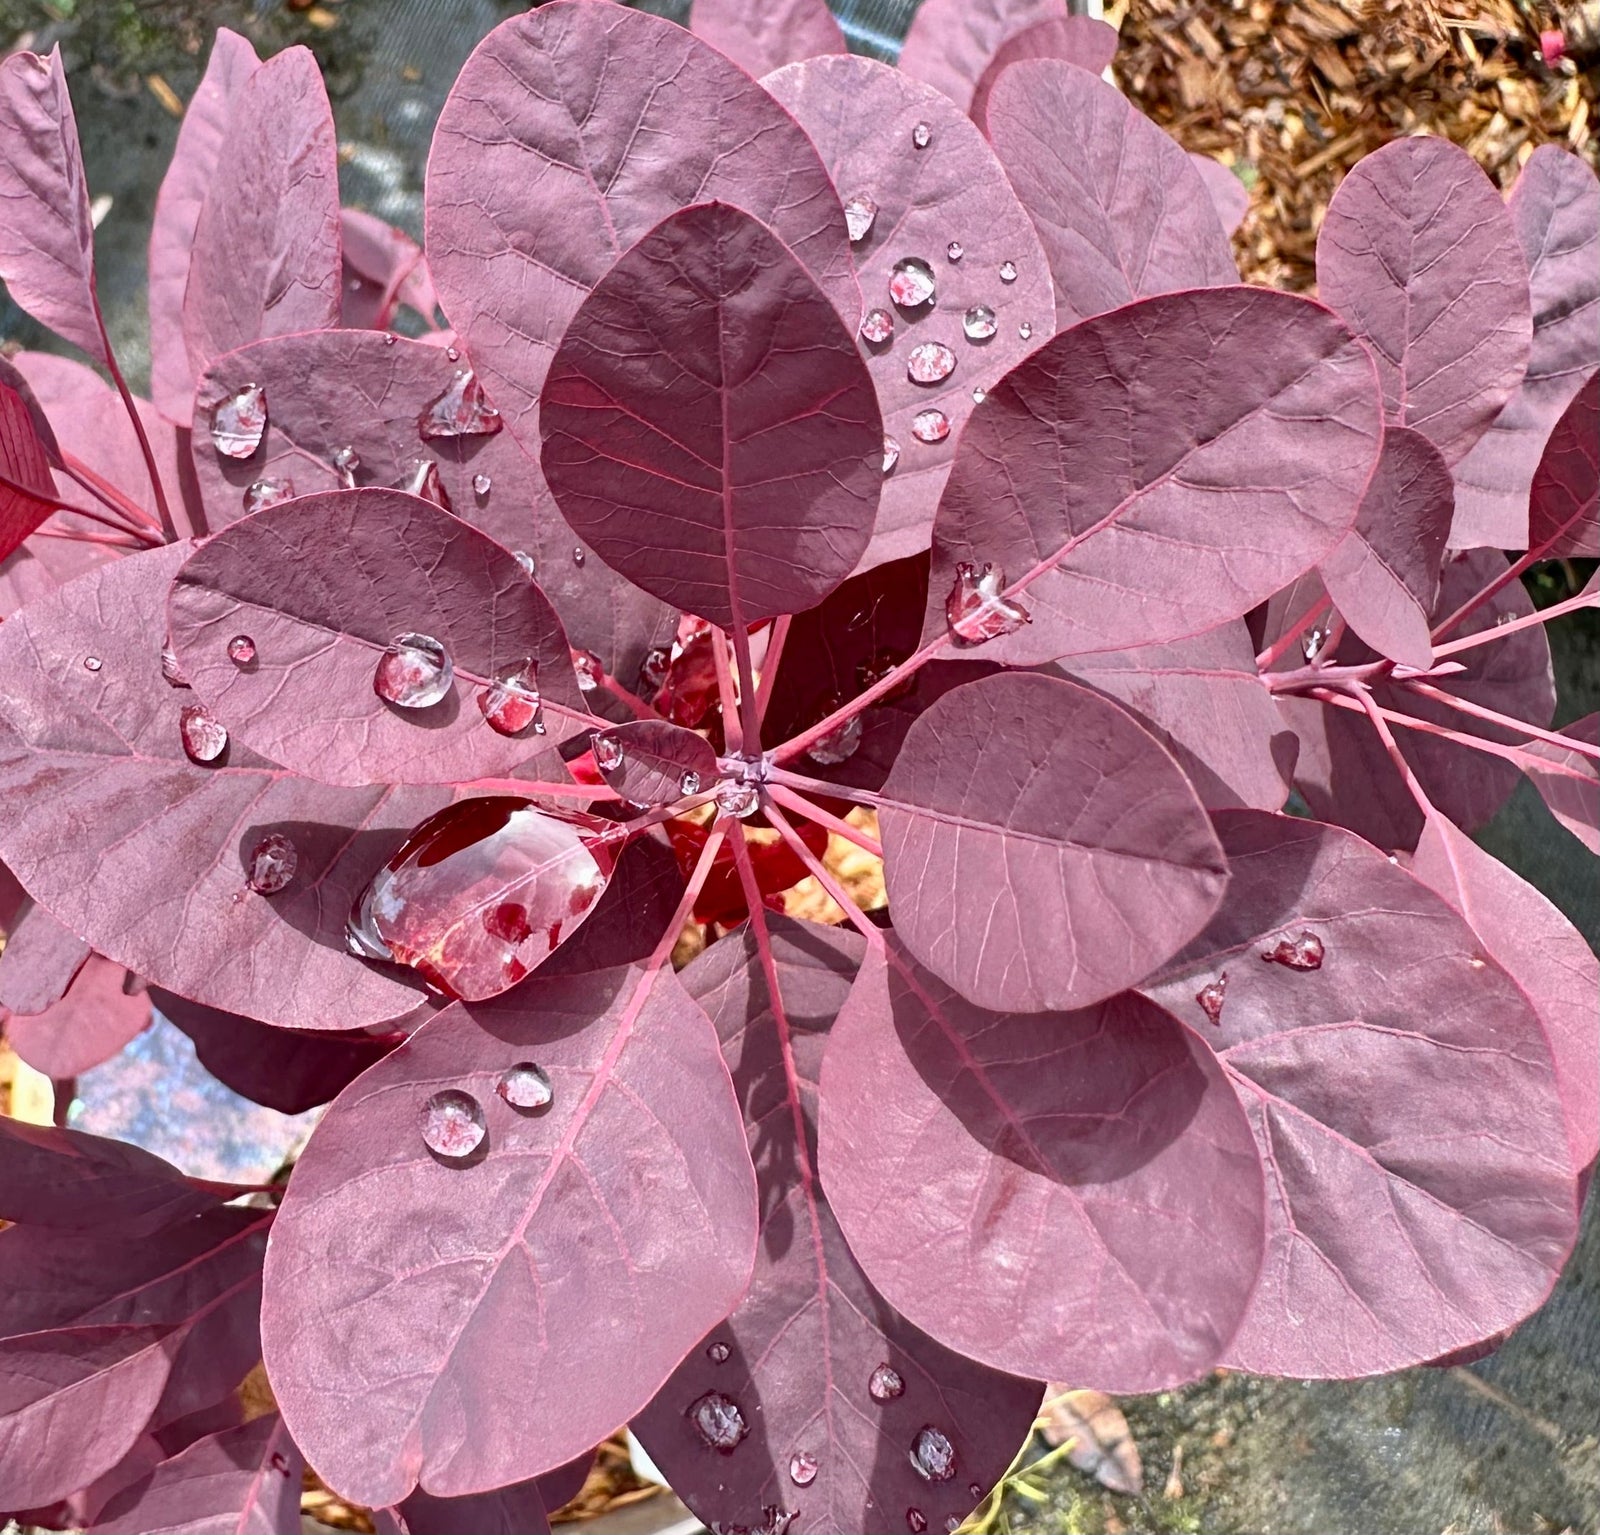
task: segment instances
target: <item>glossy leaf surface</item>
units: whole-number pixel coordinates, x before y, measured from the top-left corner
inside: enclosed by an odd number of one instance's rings
[[[596,740],[614,745],[597,751],[597,761],[604,757],[600,770],[606,782],[625,800],[637,805],[654,806],[672,805],[689,795],[711,790],[720,776],[716,753],[705,738],[688,729],[660,720],[646,719],[599,731]],[[621,748],[621,755],[612,762],[612,748]]]

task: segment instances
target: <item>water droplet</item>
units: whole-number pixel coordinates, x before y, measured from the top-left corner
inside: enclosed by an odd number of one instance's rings
[[[956,1456],[952,1443],[941,1430],[926,1424],[916,1435],[910,1450],[911,1463],[919,1475],[929,1482],[945,1482],[955,1476]]]
[[[1325,954],[1324,942],[1313,932],[1302,930],[1291,937],[1283,937],[1273,949],[1261,951],[1262,961],[1278,964],[1295,971],[1315,971],[1321,968]]]
[[[539,735],[544,733],[541,711],[541,697],[537,684],[537,665],[532,659],[525,659],[515,667],[503,672],[477,694],[477,702],[484,719],[499,734],[515,737],[532,726]]]
[[[257,650],[254,640],[249,635],[241,634],[233,636],[227,643],[226,652],[229,659],[237,666],[242,668],[250,665],[256,660]]]
[[[926,342],[917,345],[910,351],[907,367],[908,378],[913,382],[925,385],[937,384],[950,376],[956,365],[956,356],[952,349],[942,343]]]
[[[622,742],[608,734],[596,734],[592,740],[592,748],[597,767],[603,772],[611,772],[620,767],[625,759],[625,748]]]
[[[445,647],[436,639],[424,634],[409,632],[397,636],[377,662],[374,675],[374,689],[378,696],[397,706],[410,709],[427,708],[437,703],[449,693],[454,679],[453,663]]]
[[[200,704],[184,705],[180,713],[180,736],[184,750],[192,761],[203,764],[214,762],[222,755],[229,743],[225,727]]]
[[[815,1479],[819,1468],[818,1459],[808,1452],[797,1452],[791,1456],[789,1464],[789,1477],[794,1484],[801,1487],[809,1486]]]
[[[900,1373],[886,1362],[880,1364],[873,1369],[869,1378],[868,1387],[869,1394],[873,1400],[881,1403],[896,1399],[904,1393],[904,1380]]]
[[[681,793],[686,796],[698,795],[702,789],[702,779],[700,774],[693,770],[687,770],[680,776],[679,787]]]
[[[481,1146],[486,1134],[486,1125],[480,1104],[472,1095],[457,1089],[446,1089],[433,1094],[424,1104],[421,1115],[423,1139],[428,1148],[439,1156],[458,1161],[469,1157]]]
[[[1487,968],[1487,960],[1480,956],[1475,955],[1469,957],[1469,966],[1476,970],[1481,970]]]
[[[579,689],[586,693],[593,692],[601,686],[605,675],[603,665],[598,657],[589,651],[574,649],[570,653]]]
[[[882,472],[886,475],[893,471],[898,462],[901,450],[899,442],[892,436],[886,434],[884,439],[882,455]]]
[[[960,1528],[963,1521],[958,1515],[951,1515],[946,1518],[944,1525],[946,1535],[955,1535],[955,1532]]]
[[[396,343],[397,337],[394,333],[390,332],[385,334],[383,343],[387,346],[392,346]]]
[[[83,661],[83,665],[86,670],[92,673],[100,672],[104,663],[100,657],[93,655],[87,655]]]
[[[1031,339],[1033,331],[1031,322],[1027,321],[1022,321],[1018,327],[1019,338],[1025,341]]]
[[[911,1535],[922,1535],[927,1529],[927,1519],[921,1510],[913,1506],[906,1509],[906,1523]]]
[[[496,1090],[499,1097],[515,1109],[531,1113],[537,1113],[549,1108],[553,1101],[553,1089],[547,1073],[534,1062],[519,1062],[502,1074],[497,1083]]]
[[[1017,631],[1032,620],[1028,609],[1019,602],[1004,595],[1005,574],[998,566],[986,563],[980,573],[972,563],[962,562],[957,564],[955,579],[946,600],[946,619],[952,639],[959,645],[974,646]]]
[[[461,354],[458,348],[452,344],[446,347],[446,359],[453,363],[460,360]]]
[[[1018,271],[1014,262],[1007,260],[1000,266],[998,275],[1003,283],[1009,284],[1014,283],[1018,275]]]
[[[969,340],[980,341],[992,338],[997,332],[997,319],[994,309],[982,304],[967,308],[963,317],[963,330]]]
[[[981,386],[975,386],[972,391],[972,398],[975,404],[981,404],[987,399],[987,391]]]
[[[929,409],[918,413],[913,419],[911,428],[913,436],[920,442],[931,445],[944,441],[949,435],[951,429],[949,419],[943,411],[938,409]]]
[[[705,1394],[692,1403],[687,1414],[702,1439],[708,1446],[725,1454],[731,1453],[748,1431],[742,1412],[734,1401],[721,1393],[712,1391]]]
[[[1227,972],[1223,971],[1217,978],[1204,986],[1196,994],[1195,999],[1212,1025],[1219,1025],[1224,1004],[1227,985]]]
[[[395,483],[395,487],[429,502],[448,512],[452,510],[452,502],[441,480],[437,463],[426,459],[412,459],[405,464],[400,477]]]
[[[287,887],[294,878],[298,863],[298,853],[293,842],[285,834],[273,832],[259,840],[250,851],[247,862],[247,882],[252,890],[265,895],[277,894]]]
[[[894,317],[887,309],[875,308],[866,312],[862,319],[859,329],[862,337],[871,344],[876,345],[884,344],[892,339],[894,330]]]
[[[531,579],[536,576],[536,567],[534,557],[525,550],[513,550],[513,557]]]
[[[759,790],[755,784],[737,780],[726,780],[719,785],[715,792],[715,804],[720,815],[743,819],[753,814],[759,806]]]
[[[862,714],[858,712],[843,721],[831,731],[814,742],[807,750],[806,755],[813,761],[826,766],[839,765],[854,756],[861,743],[864,722]],[[824,717],[833,712],[844,701],[835,695],[823,704]]]
[[[292,478],[267,476],[252,482],[243,493],[242,503],[244,514],[249,515],[292,498],[297,494]]]
[[[982,1485],[976,1482],[969,1483],[968,1491],[970,1496],[975,1499],[983,1497],[983,1490]]]
[[[1314,627],[1303,637],[1301,647],[1304,658],[1309,663],[1316,659],[1328,637],[1328,630]]]
[[[361,467],[361,458],[354,446],[346,445],[336,452],[332,460],[333,467],[337,473],[344,488],[354,488],[357,474]]]
[[[160,654],[160,667],[163,678],[170,685],[176,688],[188,688],[189,684],[174,649],[169,642],[162,647]]]
[[[919,150],[927,148],[931,142],[932,134],[930,126],[924,122],[918,122],[913,128],[911,137],[914,146]]]
[[[714,1364],[724,1364],[730,1356],[731,1350],[725,1342],[717,1341],[708,1345],[705,1351],[707,1358]]]
[[[417,423],[419,435],[427,441],[496,434],[503,428],[500,412],[487,401],[473,371],[469,368],[456,371],[449,386],[420,412]],[[450,356],[451,361],[459,360],[459,354]]]
[[[936,279],[933,271],[926,261],[912,256],[900,260],[894,265],[889,284],[890,297],[895,304],[904,309],[915,309],[932,302],[936,296]]]
[[[640,674],[640,689],[648,696],[660,688],[667,679],[672,651],[666,646],[652,646],[641,661]]]
[[[492,488],[492,481],[489,474],[481,472],[474,475],[472,482],[472,488],[476,496],[480,498],[487,498]]]
[[[580,546],[574,548],[572,558],[574,566],[581,568],[586,564],[586,551]]]
[[[872,227],[878,211],[878,206],[873,198],[862,191],[847,199],[843,206],[847,224],[848,237],[852,244],[858,243],[866,238]]]
[[[958,241],[951,241],[946,248],[947,259],[953,263],[961,262],[965,253],[963,244]]]
[[[210,433],[214,448],[219,455],[239,460],[251,458],[259,448],[268,423],[267,401],[264,389],[259,384],[249,383],[214,405],[211,412]]]
[[[274,1471],[284,1476],[288,1476],[290,1472],[289,1458],[281,1452],[273,1451],[270,1458],[270,1463]]]

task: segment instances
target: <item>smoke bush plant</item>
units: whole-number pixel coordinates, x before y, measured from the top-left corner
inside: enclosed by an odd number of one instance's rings
[[[0,379],[0,854],[14,877],[0,987],[18,1053],[62,1079],[117,1051],[159,1005],[239,1089],[283,1109],[332,1102],[282,1191],[201,1184],[135,1147],[60,1128],[0,1125],[0,1508],[61,1528],[296,1530],[301,1457],[390,1531],[541,1530],[599,1439],[629,1421],[680,1494],[719,1532],[953,1530],[1007,1467],[1048,1379],[1143,1393],[1226,1366],[1309,1378],[1383,1372],[1492,1343],[1541,1304],[1568,1253],[1597,1140],[1595,958],[1553,906],[1469,839],[1526,772],[1573,834],[1596,847],[1595,718],[1557,730],[1545,621],[1596,602],[1596,586],[1536,614],[1518,578],[1541,561],[1596,555],[1598,187],[1576,158],[1539,148],[1505,203],[1464,153],[1434,138],[1392,142],[1356,167],[1333,200],[1318,245],[1321,301],[1239,285],[1223,220],[1239,201],[1100,79],[1115,36],[1046,6],[927,0],[896,69],[848,54],[820,1],[696,0],[695,33],[598,0],[558,0],[496,28],[468,61],[441,115],[428,168],[426,248],[338,205],[333,121],[311,57],[220,34],[160,197],[151,248],[152,404],[130,398],[99,322],[87,197],[60,59],[15,54],[0,67],[0,271],[16,301],[102,368],[24,353]],[[830,831],[883,858],[888,908],[864,915],[818,857]],[[782,892],[809,872],[844,911],[834,927],[785,916]],[[278,1411],[243,1421],[233,1388],[263,1354]],[[681,973],[668,961],[691,922],[708,942]]]

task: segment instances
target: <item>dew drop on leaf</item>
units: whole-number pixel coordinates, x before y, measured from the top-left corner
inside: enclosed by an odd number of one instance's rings
[[[453,511],[452,502],[440,476],[437,463],[430,459],[411,459],[404,465],[394,487],[425,500],[447,512]]]
[[[540,693],[537,684],[537,667],[534,661],[527,659],[496,677],[491,683],[478,691],[477,702],[484,719],[498,734],[516,736],[532,727],[536,734],[545,734]]]
[[[987,305],[973,305],[965,311],[963,318],[963,330],[969,340],[980,341],[992,338],[997,333],[997,318],[994,310]]]
[[[714,1390],[703,1395],[688,1408],[688,1415],[701,1438],[708,1446],[725,1454],[731,1454],[748,1431],[742,1412],[734,1400]]]
[[[924,342],[914,347],[909,354],[907,368],[908,378],[913,382],[925,385],[937,384],[950,376],[956,365],[956,357],[952,349],[942,343]]]
[[[699,794],[702,788],[702,780],[699,773],[691,769],[684,772],[681,776],[679,782],[679,788],[681,793],[687,796],[691,796]]]
[[[815,1480],[819,1467],[818,1459],[808,1452],[797,1452],[791,1456],[788,1470],[791,1481],[797,1486],[803,1487],[808,1486]]]
[[[936,281],[933,270],[925,260],[914,257],[900,259],[894,266],[889,283],[889,294],[894,303],[903,309],[915,309],[932,302],[936,295]]]
[[[488,403],[472,369],[457,370],[447,389],[427,405],[418,417],[418,434],[425,440],[451,439],[466,436],[482,436],[496,434],[502,429],[503,421],[498,410]]]
[[[497,1083],[496,1090],[499,1097],[513,1108],[530,1113],[537,1113],[549,1108],[553,1101],[553,1089],[547,1073],[534,1062],[519,1062],[502,1074]]]
[[[250,850],[246,868],[247,881],[251,889],[260,894],[271,895],[281,892],[292,882],[298,867],[298,853],[292,840],[282,833],[273,832],[260,839]]]
[[[475,496],[482,498],[487,498],[492,487],[492,481],[489,474],[481,472],[474,475],[472,482],[472,486]]]
[[[458,348],[453,345],[446,347],[446,354],[447,360],[453,363],[460,360],[461,354]]]
[[[806,754],[812,761],[825,766],[839,765],[853,757],[860,746],[863,732],[863,715],[859,712],[846,719],[807,748]],[[843,701],[835,695],[822,705],[824,718],[838,708]]]
[[[572,557],[573,563],[576,567],[581,568],[586,564],[586,552],[580,545],[574,548]]]
[[[999,276],[1001,281],[1008,284],[1016,282],[1018,270],[1014,262],[1007,260],[999,268]]]
[[[1031,339],[1033,331],[1031,322],[1024,321],[1019,324],[1018,330],[1019,338],[1025,341]]]
[[[597,767],[603,772],[612,772],[621,766],[625,757],[624,744],[609,734],[598,734],[593,737],[593,753]]]
[[[906,1525],[912,1535],[922,1535],[927,1529],[927,1521],[925,1516],[919,1508],[913,1506],[906,1509]]]
[[[647,650],[640,665],[640,689],[647,696],[658,690],[667,679],[671,656],[670,647],[657,645]]]
[[[92,673],[97,673],[102,669],[103,663],[100,657],[93,655],[85,656],[83,663],[84,669]]]
[[[963,244],[958,241],[950,241],[946,249],[947,259],[954,264],[963,259],[965,253]]]
[[[257,659],[257,650],[254,640],[248,635],[240,634],[232,637],[227,643],[226,652],[228,657],[236,666],[241,668],[249,666]]]
[[[715,792],[715,804],[720,815],[743,819],[754,814],[759,804],[759,790],[755,784],[736,780],[728,780],[720,784]]]
[[[454,677],[454,665],[446,649],[436,638],[419,633],[409,632],[397,636],[377,662],[374,675],[374,689],[378,696],[399,707],[414,709],[430,707],[443,699],[450,690]]]
[[[911,1446],[910,1456],[913,1467],[921,1477],[930,1482],[945,1482],[955,1476],[956,1456],[952,1443],[942,1431],[930,1425],[919,1430]]]
[[[956,576],[946,602],[946,619],[951,637],[958,645],[973,646],[1015,632],[1031,621],[1029,612],[1021,603],[1004,595],[1005,577],[1003,570],[986,562],[980,573],[972,563],[962,562],[956,566]]]
[[[183,748],[191,760],[197,763],[206,764],[216,761],[226,749],[228,742],[227,730],[201,704],[185,705],[180,713],[180,735]]]
[[[354,446],[346,445],[335,453],[332,461],[333,467],[338,474],[343,488],[354,488],[356,475],[361,467],[361,458]]]
[[[948,417],[942,410],[931,408],[918,413],[913,419],[911,430],[915,439],[923,444],[932,445],[944,441],[949,435],[951,427]]]
[[[162,646],[160,654],[160,667],[163,678],[170,686],[177,688],[186,688],[190,686],[173,647],[170,642]]]
[[[1315,971],[1321,968],[1325,955],[1325,948],[1322,940],[1315,934],[1305,929],[1290,937],[1283,937],[1272,949],[1262,951],[1260,957],[1266,962],[1278,964],[1295,971]]]
[[[944,1528],[947,1535],[954,1535],[963,1522],[959,1516],[955,1515],[949,1515],[945,1521]]]
[[[707,1358],[714,1364],[724,1364],[730,1356],[731,1350],[725,1342],[717,1341],[708,1345],[705,1351]]]
[[[1204,986],[1196,994],[1195,999],[1212,1025],[1219,1025],[1224,1005],[1227,985],[1227,972],[1223,971],[1217,978]]]
[[[894,317],[888,310],[881,308],[874,308],[867,311],[863,317],[859,327],[861,336],[870,344],[879,345],[892,340],[894,329]]]
[[[881,1403],[896,1399],[904,1393],[904,1382],[900,1373],[886,1362],[876,1366],[869,1377],[868,1392],[873,1400]]]
[[[257,384],[250,382],[214,405],[211,412],[210,433],[213,445],[218,455],[239,460],[251,458],[259,448],[268,423],[267,401],[264,389]]]
[[[846,219],[849,240],[854,244],[864,240],[873,226],[878,210],[875,200],[864,192],[856,194],[845,201],[843,208]]]
[[[249,515],[292,498],[297,494],[293,481],[289,477],[266,476],[251,483],[243,493],[242,502],[244,514]]]
[[[396,333],[391,332],[385,334],[384,339],[385,346],[393,346],[397,339]]]
[[[886,475],[892,472],[899,460],[900,454],[900,444],[894,437],[886,434],[884,440],[882,454],[882,472]]]
[[[930,126],[924,122],[918,122],[913,128],[911,137],[914,146],[919,150],[927,148],[931,144],[932,134]]]
[[[981,386],[975,386],[972,391],[972,397],[975,404],[981,404],[987,399],[987,391]]]
[[[433,1094],[423,1106],[421,1117],[423,1139],[428,1148],[440,1157],[459,1161],[471,1156],[485,1139],[486,1128],[481,1106],[472,1095],[458,1089],[446,1089]]]
[[[589,651],[574,649],[571,653],[571,659],[579,689],[586,693],[593,692],[601,686],[604,676],[604,668],[599,658]]]
[[[530,578],[534,578],[536,574],[536,567],[534,557],[525,550],[512,550],[513,557]]]

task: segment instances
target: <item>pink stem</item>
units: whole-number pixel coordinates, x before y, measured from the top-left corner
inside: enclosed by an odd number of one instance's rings
[[[742,719],[727,656],[727,637],[720,628],[712,626],[712,646],[727,749],[730,755],[738,754],[742,750],[744,742]]]
[[[0,488],[48,507],[54,512],[81,515],[123,534],[134,537],[144,537],[140,530],[104,514],[66,502],[47,492],[43,492],[15,480],[0,472]],[[49,536],[72,538],[78,536],[72,530],[56,529]],[[104,542],[103,540],[85,538],[85,541]],[[34,531],[42,532],[42,528]]]
[[[842,910],[849,921],[861,931],[871,945],[882,948],[884,944],[883,933],[868,918],[822,863],[803,842],[777,807],[769,802],[764,811],[769,822],[805,864],[821,886]]]
[[[1399,772],[1406,786],[1425,818],[1430,818],[1435,814],[1435,810],[1410,765],[1401,752],[1380,708],[1374,703],[1367,688],[1359,688],[1355,695],[1359,705],[1367,714],[1394,765]]]
[[[149,476],[162,530],[168,542],[176,542],[177,535],[160,476],[143,424],[114,354],[100,309],[97,295],[93,299],[96,322],[104,345],[106,363],[133,429]]]
[[[783,785],[769,782],[768,793],[776,801],[790,810],[842,837],[880,859],[884,856],[881,844],[861,829],[817,806]]]
[[[455,787],[460,790],[500,795],[513,795],[527,797],[542,795],[583,800],[613,800],[617,798],[616,791],[605,784],[597,785],[518,780],[506,778],[486,778],[459,783]]]
[[[792,620],[790,615],[782,615],[775,621],[765,654],[757,696],[756,712],[758,724],[764,723],[766,712],[790,629]]]
[[[64,451],[62,467],[69,476],[110,510],[158,535],[161,531],[160,525],[146,510],[76,456]]]
[[[735,625],[731,633],[739,682],[739,702],[742,741],[746,753],[754,754],[760,751],[760,718],[758,704],[758,689],[753,666],[748,627],[741,621]]]
[[[125,537],[117,538],[82,530],[55,528],[41,526],[29,537],[40,537],[73,541],[130,551],[137,551],[151,546],[140,540],[134,539],[128,531],[119,526],[117,530],[124,533]],[[61,508],[76,515],[89,515],[74,507]],[[106,526],[113,526],[107,521]]]
[[[1467,617],[1512,582],[1516,580],[1543,556],[1543,548],[1529,551],[1462,604],[1432,629],[1432,637],[1437,640],[1450,633]]]
[[[1331,603],[1325,599],[1313,604],[1302,617],[1271,645],[1256,657],[1257,669],[1264,672],[1273,666],[1294,644],[1309,629],[1330,609]]]
[[[1600,746],[1595,745],[1509,717],[1418,680],[1409,680],[1399,685],[1422,696],[1427,697],[1459,712],[1523,735],[1568,749],[1592,758],[1600,759]]]
[[[950,643],[948,634],[942,634],[929,642],[904,662],[886,674],[865,691],[838,708],[820,722],[774,749],[772,756],[773,762],[782,763],[804,753],[808,748],[904,682]],[[830,789],[826,792],[835,792],[848,799],[850,794]]]
[[[817,794],[877,808],[883,802],[880,794],[846,785],[839,785],[793,772],[782,767],[769,767],[768,772],[769,784],[808,794]]]
[[[1600,595],[1592,594],[1579,595],[1504,624],[1499,624],[1434,648],[1435,660],[1463,651],[1499,640],[1524,629],[1546,623],[1569,613],[1600,606]]]
[[[648,720],[659,718],[657,712],[630,690],[622,685],[606,671],[603,675],[603,685],[610,694],[624,704],[637,719]]]
[[[694,905],[711,871],[715,855],[733,822],[724,816],[715,822],[701,851],[682,898],[662,937],[645,964],[645,976],[640,985],[647,987],[671,955],[681,931],[692,917]]]

